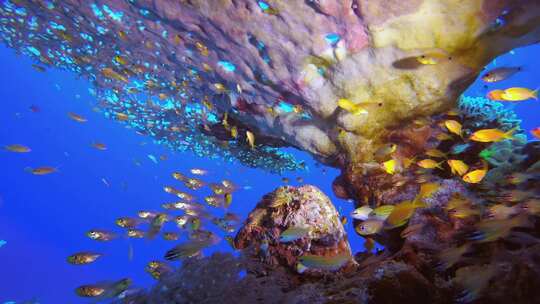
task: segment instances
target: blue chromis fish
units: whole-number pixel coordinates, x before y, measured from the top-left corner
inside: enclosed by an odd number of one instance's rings
[[[308,235],[310,231],[310,229],[309,228],[297,227],[291,227],[282,232],[280,236],[280,242],[292,242],[296,240],[300,239]]]
[[[300,274],[309,269],[314,269],[326,271],[336,271],[343,267],[351,258],[349,254],[346,253],[342,253],[334,256],[325,256],[313,255],[309,254],[301,256],[297,265],[297,270]]]
[[[3,240],[0,240],[0,248],[7,244],[7,241]]]
[[[464,143],[466,144],[457,144],[451,147],[450,150],[450,154],[451,154],[455,155],[460,154],[466,151],[470,148],[471,145],[468,143]]]

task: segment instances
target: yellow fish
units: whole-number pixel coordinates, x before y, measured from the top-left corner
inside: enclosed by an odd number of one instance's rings
[[[505,92],[501,94],[501,98],[505,101],[522,101],[530,99],[533,99],[538,100],[538,89],[534,90],[534,91],[527,88],[513,87],[515,88],[510,88],[503,91]]]
[[[498,129],[485,129],[479,130],[475,132],[470,136],[470,140],[476,141],[479,142],[497,142],[506,139],[513,139],[513,133],[516,131],[517,127],[505,132]]]
[[[334,256],[323,256],[307,254],[300,257],[299,260],[299,265],[305,268],[297,267],[300,273],[301,273],[307,269],[317,269],[325,271],[337,271],[342,267],[351,259],[350,254],[342,253]]]
[[[488,169],[488,167],[487,162],[483,161],[483,167],[484,168],[471,171],[465,175],[463,176],[462,180],[468,183],[473,183],[473,184],[481,182],[487,173]]]
[[[420,186],[420,190],[416,198],[416,200],[420,200],[422,199],[431,197],[435,192],[437,192],[440,187],[440,184],[436,183],[425,183]]]
[[[447,157],[445,153],[437,149],[430,149],[424,152],[428,156],[438,158],[445,158]]]
[[[23,145],[17,144],[13,144],[4,147],[7,151],[21,153],[26,153],[31,152],[31,149],[28,147]]]
[[[446,120],[444,123],[445,126],[450,132],[459,136],[462,136],[462,126],[458,121],[452,120]]]
[[[255,147],[255,136],[251,131],[247,130],[246,133],[247,141],[252,149],[256,148]]]
[[[232,202],[232,194],[230,193],[226,193],[225,196],[225,207],[228,208]]]
[[[102,75],[107,78],[112,79],[113,79],[126,83],[128,83],[128,79],[122,75],[118,73],[111,68],[105,68],[101,70]]]
[[[391,174],[395,174],[397,169],[397,162],[394,158],[383,163],[383,169],[384,169],[386,173]]]
[[[451,169],[451,172],[460,176],[464,175],[468,170],[469,168],[467,164],[460,160],[457,160],[451,159],[447,161],[447,163]]]
[[[348,99],[341,98],[343,99],[339,99],[337,103],[339,107],[354,115],[367,114],[368,112],[360,105],[354,103]]]
[[[435,161],[431,159],[424,159],[418,162],[417,163],[419,167],[426,169],[431,169],[438,168],[442,170],[443,168],[440,166],[442,162],[438,163]]]
[[[470,171],[470,172],[463,176],[462,180],[468,183],[472,183],[473,184],[481,182],[485,176],[487,172],[487,170],[483,169],[478,169],[476,170]]]
[[[412,202],[408,201],[404,201],[396,205],[395,206],[392,212],[388,217],[386,221],[392,228],[399,227],[407,223],[407,222],[414,213],[417,208],[421,208],[426,207],[425,203],[421,202],[414,201]]]

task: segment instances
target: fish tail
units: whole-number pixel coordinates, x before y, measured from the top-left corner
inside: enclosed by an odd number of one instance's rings
[[[536,100],[538,100],[538,93],[540,89],[540,88],[535,89],[531,94],[531,97]]]
[[[504,133],[503,138],[508,139],[514,139],[514,133],[518,128],[519,127],[515,127],[513,128],[508,131]]]

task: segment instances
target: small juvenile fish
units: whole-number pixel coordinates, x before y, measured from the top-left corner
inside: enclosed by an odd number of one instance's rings
[[[26,153],[31,152],[31,149],[28,147],[23,145],[17,144],[11,144],[13,145],[8,145],[4,147],[7,151],[19,153]]]
[[[120,227],[125,228],[133,228],[140,224],[140,220],[135,218],[126,217],[123,217],[116,219],[115,223]]]
[[[158,261],[150,261],[145,268],[145,271],[149,273],[154,279],[158,280],[162,278],[164,276],[169,274],[173,272],[173,268],[166,264],[162,262]]]
[[[225,208],[227,208],[231,205],[232,201],[232,194],[230,193],[226,193],[224,197],[225,199]]]
[[[516,130],[518,128],[514,128],[506,132],[502,131],[498,129],[485,129],[479,130],[475,132],[470,136],[470,140],[471,140],[479,142],[497,142],[506,139],[513,139],[513,134]]]
[[[77,122],[83,123],[88,121],[87,120],[87,119],[80,115],[73,112],[69,112],[67,113],[68,117]]]
[[[76,294],[82,297],[97,297],[101,299],[108,299],[116,297],[128,289],[132,282],[130,278],[126,278],[116,282],[108,283],[101,283],[81,286],[76,289]]]
[[[106,231],[100,230],[90,230],[87,234],[88,237],[94,240],[101,241],[109,241],[115,238],[115,235],[112,233]]]
[[[32,168],[34,169],[30,168],[24,169],[35,175],[46,175],[57,172],[57,168],[45,166],[44,167]]]
[[[156,212],[148,211],[139,211],[138,214],[139,217],[143,219],[152,219],[156,217],[157,215],[157,213]]]
[[[163,238],[166,240],[171,241],[175,241],[179,239],[179,235],[177,233],[173,232],[164,232],[163,234]]]
[[[520,67],[502,67],[500,68],[496,68],[487,72],[481,77],[484,82],[491,83],[502,81],[507,79],[522,70],[522,68]]]
[[[363,236],[375,234],[381,231],[384,225],[384,221],[383,220],[375,219],[368,219],[355,227],[355,231],[359,234]]]
[[[75,265],[80,265],[89,264],[97,260],[101,255],[96,253],[88,252],[80,252],[69,256],[67,259],[68,263]]]
[[[442,170],[443,168],[440,166],[442,162],[437,163],[437,162],[431,159],[424,159],[418,162],[417,163],[419,167],[426,169],[432,169],[437,168]]]
[[[182,174],[178,172],[175,172],[171,175],[173,175],[173,179],[174,178],[177,180],[182,181],[186,180],[186,177]]]
[[[255,147],[255,136],[251,131],[247,130],[246,133],[247,141],[252,149],[256,148]]]
[[[368,219],[370,214],[372,213],[373,209],[368,206],[363,206],[356,209],[352,212],[351,213],[351,217],[355,219],[364,221]]]
[[[93,147],[97,149],[102,151],[107,150],[107,148],[105,144],[98,142],[96,142],[92,144],[92,148]]]
[[[527,88],[513,87],[515,88],[510,88],[505,90],[501,97],[504,101],[524,101],[529,99],[533,99],[538,100],[538,89],[533,91],[533,90]]]
[[[462,135],[462,125],[458,121],[452,120],[446,120],[444,123],[445,127],[452,133],[457,135],[461,137]]]
[[[211,245],[216,241],[212,240],[206,240],[200,241],[190,241],[179,245],[168,251],[165,255],[165,260],[176,260],[195,256],[203,249]]]
[[[304,255],[299,258],[299,264],[305,267],[303,270],[310,269],[317,269],[325,271],[337,271],[347,263],[351,258],[347,253],[343,253],[338,255],[332,256],[326,256],[312,255],[308,254]]]
[[[201,169],[197,168],[193,168],[189,171],[193,174],[196,175],[205,175],[209,172],[208,171]]]
[[[287,242],[292,242],[296,240],[300,239],[308,235],[310,231],[310,229],[309,228],[297,227],[291,227],[282,232],[280,236],[280,242],[286,243]]]
[[[461,176],[467,173],[468,169],[469,169],[468,165],[463,162],[464,161],[451,159],[447,161],[447,163],[451,169],[452,174],[455,174]]]
[[[127,233],[128,237],[133,238],[144,238],[145,234],[145,232],[141,230],[135,229],[128,229]]]

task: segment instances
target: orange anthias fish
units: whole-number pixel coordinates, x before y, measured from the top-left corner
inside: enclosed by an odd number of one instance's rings
[[[7,151],[19,153],[26,153],[31,152],[31,149],[28,147],[23,145],[17,144],[13,144],[4,147]]]
[[[68,117],[69,117],[75,121],[82,123],[87,122],[87,119],[80,115],[72,112],[68,112]]]
[[[463,176],[462,180],[465,182],[473,184],[480,183],[483,179],[487,173],[488,169],[484,167],[484,168],[471,171]]]
[[[479,130],[475,132],[470,136],[470,140],[471,140],[479,142],[497,142],[506,139],[513,139],[513,134],[516,130],[518,128],[514,128],[506,132],[502,131],[498,129],[485,129]]]
[[[502,99],[502,94],[504,94],[504,91],[502,90],[495,90],[488,92],[486,96],[489,99],[495,101],[504,101],[503,97]]]
[[[531,130],[530,132],[535,138],[540,139],[540,127],[538,127],[536,128]]]
[[[425,203],[421,202],[413,201],[414,202],[409,201],[405,201],[396,205],[391,213],[386,220],[386,223],[393,228],[401,226],[407,223],[407,222],[414,213],[415,209],[426,207]]]

